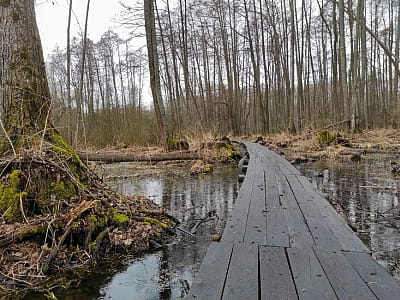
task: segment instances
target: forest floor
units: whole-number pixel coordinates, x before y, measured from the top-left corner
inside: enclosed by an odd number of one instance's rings
[[[257,136],[255,135],[236,137],[236,139],[260,143],[284,156],[294,164],[298,163],[331,158],[339,158],[347,157],[354,160],[360,159],[362,156],[370,154],[400,154],[400,129],[376,129],[374,130],[365,130],[355,133],[347,133],[324,130],[319,132],[317,131],[309,131],[299,135],[291,135],[283,133],[266,136]],[[168,165],[176,162],[179,164],[186,160],[200,160],[208,164],[232,161],[237,158],[231,147],[229,142],[225,143],[225,137],[207,142],[194,140],[190,144],[190,150],[178,150],[165,153],[162,148],[153,146],[145,147],[125,147],[117,146],[91,151],[91,155],[106,158],[110,158],[110,161],[98,159],[104,162],[112,162],[113,158],[127,157],[129,161],[145,161],[152,162],[155,166],[158,161],[162,161],[161,165]],[[84,153],[80,155],[84,159]]]
[[[285,156],[293,164],[324,159],[347,158],[356,161],[369,154],[390,154],[399,155],[400,160],[400,129],[376,129],[374,130],[364,130],[356,133],[326,132],[309,132],[299,135],[277,134],[264,137],[261,143],[273,150]],[[245,140],[255,141],[258,137],[244,137]]]

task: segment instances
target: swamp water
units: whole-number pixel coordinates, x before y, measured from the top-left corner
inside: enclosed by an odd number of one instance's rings
[[[178,232],[177,240],[162,249],[127,262],[124,266],[113,268],[109,266],[94,272],[86,279],[82,281],[78,288],[53,292],[58,299],[78,300],[105,299],[125,300],[164,299],[182,299],[186,295],[209,245],[212,241],[212,235],[222,233],[226,221],[231,212],[238,188],[237,178],[239,169],[233,165],[224,165],[215,168],[212,174],[193,176],[188,175],[187,166],[166,165],[150,166],[147,170],[129,163],[104,165],[101,173],[110,187],[126,195],[142,194],[153,200],[181,222],[179,227],[190,232],[197,223],[199,225],[193,237],[187,234]],[[43,296],[39,296],[31,299],[48,299]]]
[[[338,211],[342,211],[349,224],[362,240],[371,250],[378,262],[389,270],[396,279],[400,282],[400,176],[392,173],[392,162],[400,162],[400,157],[382,155],[364,156],[359,163],[348,160],[331,160],[308,163],[297,166],[303,175],[307,176],[335,207]]]
[[[231,213],[238,186],[237,181],[238,169],[234,166],[217,167],[212,174],[201,176],[189,176],[185,167],[157,166],[149,169],[145,168],[138,169],[133,164],[107,164],[102,172],[110,186],[127,195],[144,194],[160,205],[182,222],[181,227],[189,231],[201,219],[206,219],[198,228],[194,238],[180,233],[176,242],[160,250],[128,262],[122,267],[104,269],[100,272],[95,272],[82,282],[78,289],[59,292],[54,291],[58,299],[114,299],[119,300],[130,299],[182,299],[186,294],[211,241],[212,234],[221,233],[226,220]],[[372,156],[363,159],[358,163],[347,160],[318,161],[297,166],[304,175],[310,178],[314,185],[338,208],[343,211],[349,223],[364,242],[372,249],[374,257],[383,265],[393,270],[393,275],[399,279],[400,267],[400,179],[391,173],[391,161],[399,161],[399,158],[384,156]],[[47,299],[42,297],[34,299]]]

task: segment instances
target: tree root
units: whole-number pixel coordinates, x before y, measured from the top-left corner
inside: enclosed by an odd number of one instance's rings
[[[89,266],[102,259],[124,253],[137,254],[149,249],[156,242],[162,244],[174,231],[170,228],[175,226],[173,218],[160,211],[158,207],[148,199],[143,197],[127,198],[109,189],[80,161],[72,154],[68,157],[55,153],[43,155],[25,152],[12,159],[4,159],[0,164],[3,168],[0,177],[0,285],[15,286],[18,290],[21,283],[21,277],[31,288],[49,279],[49,275],[57,271],[62,273],[68,270]],[[7,213],[11,218],[6,219]]]

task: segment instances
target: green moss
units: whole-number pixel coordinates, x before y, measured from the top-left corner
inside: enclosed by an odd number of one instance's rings
[[[47,225],[39,225],[37,226],[29,227],[25,230],[21,231],[19,235],[19,239],[23,240],[24,239],[35,235],[40,234],[45,232],[47,228]]]
[[[107,225],[109,220],[108,216],[104,215],[97,215],[91,214],[88,219],[89,221],[89,225],[91,230],[93,231],[99,228],[103,229]]]
[[[94,242],[89,243],[89,253],[91,253],[96,246],[96,241],[92,241]]]
[[[68,200],[69,200],[74,196],[76,195],[76,191],[75,187],[72,182],[68,181],[67,182],[51,183],[51,194],[55,195],[57,199]]]
[[[168,138],[167,142],[168,150],[189,150],[189,145],[187,141],[170,138]]]
[[[121,227],[125,225],[129,222],[129,218],[127,215],[120,213],[119,214],[115,208],[111,208],[109,209],[110,213],[110,221],[111,221],[117,225],[119,227]]]
[[[213,170],[213,168],[211,164],[207,164],[206,166],[205,164],[203,171],[206,173],[211,173]]]
[[[57,134],[52,134],[49,139],[49,141],[53,144],[52,149],[54,151],[62,154],[73,159],[73,161],[79,164],[79,165],[83,165],[83,163],[79,157],[76,152],[65,140],[61,135]]]
[[[88,178],[83,174],[86,172],[81,172],[81,168],[83,168],[84,164],[80,158],[77,153],[64,139],[61,135],[54,133],[49,136],[48,139],[52,146],[53,151],[60,154],[64,156],[68,159],[68,165],[70,169],[75,177],[76,181],[80,184],[82,189],[85,189]]]
[[[8,184],[0,184],[0,211],[4,216],[5,220],[10,222],[19,221],[22,219],[22,214],[20,204],[20,200],[24,201],[29,194],[25,191],[20,191],[19,186],[20,188],[20,182],[21,170],[13,170],[9,176],[9,180]]]
[[[9,177],[9,182],[10,186],[17,187],[18,187],[20,180],[20,176],[22,172],[21,170],[15,170],[13,171],[12,171]]]
[[[168,227],[168,225],[167,224],[160,221],[154,218],[149,217],[145,217],[144,220],[145,223],[154,224],[164,229],[167,229]]]
[[[214,147],[218,150],[219,149],[226,149],[227,155],[227,157],[232,159],[236,160],[240,158],[240,156],[238,152],[232,144],[228,142],[216,142]]]
[[[319,145],[322,146],[328,145],[334,141],[335,137],[332,133],[331,131],[327,130],[322,130],[316,135],[316,139]]]

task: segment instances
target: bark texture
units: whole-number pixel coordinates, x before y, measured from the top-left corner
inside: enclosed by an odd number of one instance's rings
[[[4,126],[10,139],[8,143],[12,142],[16,148],[26,144],[30,137],[34,138],[36,134],[42,132],[45,128],[47,123],[50,107],[50,94],[45,71],[45,66],[40,38],[36,22],[34,6],[34,0],[0,0],[0,100],[3,106]],[[3,152],[10,146],[3,142]]]

